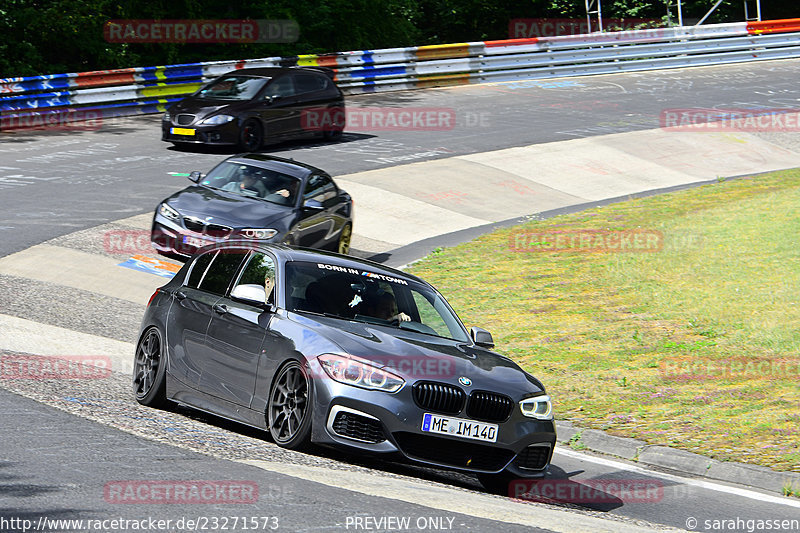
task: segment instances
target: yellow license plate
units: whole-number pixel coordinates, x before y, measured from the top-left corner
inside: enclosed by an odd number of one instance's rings
[[[185,128],[171,128],[171,134],[180,135],[186,135],[191,136],[195,135],[196,130],[195,129]]]

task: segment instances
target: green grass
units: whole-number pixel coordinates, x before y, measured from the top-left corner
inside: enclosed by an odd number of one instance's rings
[[[463,245],[440,251],[412,266],[411,271],[433,283],[446,295],[468,325],[483,326],[493,332],[498,350],[544,381],[554,400],[557,417],[580,425],[700,453],[723,460],[740,461],[800,472],[800,236],[800,169],[735,180],[723,180],[707,186],[614,205],[498,231]],[[511,245],[517,232],[559,232],[580,230],[647,231],[663,234],[663,248],[656,252],[512,251]]]

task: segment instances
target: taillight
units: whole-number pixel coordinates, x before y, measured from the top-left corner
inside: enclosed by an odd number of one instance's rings
[[[155,297],[160,291],[160,289],[156,289],[156,290],[151,296],[148,301],[148,302],[147,306],[149,307]]]

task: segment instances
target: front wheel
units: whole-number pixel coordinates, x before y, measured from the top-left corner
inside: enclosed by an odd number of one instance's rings
[[[155,326],[145,332],[137,346],[133,372],[133,388],[137,402],[143,405],[156,408],[164,407],[168,402],[166,395],[166,383],[165,374],[166,362],[161,333]]]
[[[346,255],[350,252],[350,246],[352,235],[352,226],[348,223],[341,230],[338,242],[337,250],[339,254]]]
[[[281,368],[270,392],[267,413],[269,431],[275,443],[284,448],[295,450],[301,450],[308,449],[311,444],[311,423],[313,411],[312,404],[312,389],[306,372],[299,362],[291,361]]]
[[[239,144],[241,148],[247,151],[255,151],[260,149],[263,144],[263,131],[260,124],[256,121],[251,119],[245,122],[241,128]]]

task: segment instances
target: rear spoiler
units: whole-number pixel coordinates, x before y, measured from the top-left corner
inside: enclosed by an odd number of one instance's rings
[[[292,68],[315,70],[324,73],[329,79],[334,80],[335,76],[335,71],[331,68],[319,66],[295,66]]]

